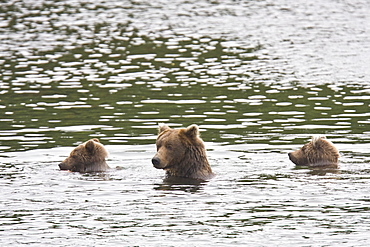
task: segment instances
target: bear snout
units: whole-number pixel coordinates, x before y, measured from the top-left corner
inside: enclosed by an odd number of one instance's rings
[[[291,151],[289,154],[288,152],[289,159],[291,159],[292,155]]]
[[[161,163],[159,158],[157,157],[153,157],[152,162],[153,166],[156,168],[160,169],[161,168],[160,163]]]
[[[58,164],[58,165],[61,171],[62,170],[68,170],[71,168],[69,168],[67,164],[66,166],[66,164],[62,162],[63,163]]]
[[[306,162],[303,156],[302,158],[302,153],[301,155],[300,150],[296,150],[296,151],[288,153],[289,158],[294,164],[298,166],[302,166],[307,165],[307,160]]]
[[[64,164],[63,163],[59,163],[58,165],[61,170],[64,170]]]
[[[293,152],[289,152],[291,153],[288,153],[289,158],[293,163],[297,165],[297,161],[295,157],[293,156]]]

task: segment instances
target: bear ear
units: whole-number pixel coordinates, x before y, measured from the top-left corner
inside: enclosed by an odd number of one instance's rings
[[[95,148],[95,144],[94,140],[90,140],[86,142],[85,147],[87,151],[91,153],[93,152]]]
[[[199,129],[197,125],[193,124],[194,125],[191,125],[185,129],[185,135],[187,135],[189,137],[194,138],[198,136],[199,136]]]
[[[169,126],[163,123],[160,123],[158,127],[158,134],[162,133],[163,131],[171,129]]]
[[[322,144],[322,140],[325,140],[326,138],[325,136],[315,135],[317,136],[312,136],[311,141],[313,146],[316,148],[318,147],[321,142]]]
[[[100,143],[99,139],[97,138],[92,138],[94,139],[90,139],[96,142]]]

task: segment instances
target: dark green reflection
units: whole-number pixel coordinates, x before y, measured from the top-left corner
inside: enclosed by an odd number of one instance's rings
[[[227,144],[250,143],[266,143],[270,144],[301,143],[310,134],[326,134],[332,137],[347,135],[350,142],[367,142],[369,97],[361,91],[363,86],[349,83],[341,87],[329,84],[313,85],[301,85],[294,74],[294,70],[288,69],[284,60],[269,55],[262,45],[251,41],[236,42],[221,38],[196,35],[188,30],[177,31],[166,29],[159,32],[143,32],[125,21],[118,23],[98,21],[89,25],[59,25],[64,12],[75,19],[84,7],[99,11],[100,6],[80,6],[81,10],[61,3],[62,8],[46,4],[34,7],[21,4],[1,6],[2,19],[9,21],[9,25],[2,28],[9,36],[9,47],[0,59],[1,98],[0,103],[0,138],[2,150],[9,151],[72,145],[92,137],[101,138],[104,143],[125,144],[148,144],[154,142],[157,122],[165,122],[176,127],[197,124],[201,126],[203,140]],[[42,40],[39,36],[52,37],[58,35],[54,43]],[[11,46],[10,42],[19,42],[19,50]],[[30,8],[34,10],[26,14],[20,14],[23,10]],[[31,34],[26,43],[21,40]],[[19,33],[19,40],[13,39]],[[39,41],[32,43],[32,39]]]

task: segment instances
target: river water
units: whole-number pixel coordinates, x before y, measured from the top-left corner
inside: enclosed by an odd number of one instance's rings
[[[13,0],[0,3],[0,237],[2,246],[235,246],[365,246],[369,245],[370,217],[370,150],[370,66],[370,5],[368,1],[304,0],[219,1],[191,0],[184,1],[52,0]],[[212,167],[217,176],[208,182],[196,184],[185,181],[177,183],[166,181],[163,172],[152,167],[151,160],[155,153],[157,126],[161,121],[175,128],[198,124]],[[340,168],[331,170],[313,170],[295,167],[286,154],[308,142],[312,134],[326,135],[341,151]],[[84,174],[59,171],[58,165],[74,147],[91,138],[99,138],[110,152],[108,163],[113,169],[105,173]]]

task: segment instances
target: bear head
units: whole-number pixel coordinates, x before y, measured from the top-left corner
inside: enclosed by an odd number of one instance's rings
[[[110,169],[105,160],[108,156],[108,152],[105,148],[100,142],[97,138],[93,138],[78,146],[77,146],[63,162],[58,165],[61,170],[68,170],[74,172],[93,172],[104,171]]]
[[[212,177],[213,173],[207,159],[205,147],[203,142],[199,135],[199,130],[197,125],[190,125],[189,127],[180,129],[173,129],[162,123],[159,127],[158,136],[156,142],[157,152],[153,158],[152,161],[153,166],[158,169],[162,169],[166,171],[168,176],[184,177],[202,180],[206,180]]]
[[[295,164],[299,166],[324,167],[322,166],[329,167],[335,167],[338,165],[339,153],[335,146],[323,136],[314,136],[310,142],[306,144],[301,148],[295,151],[288,154],[291,161]]]

